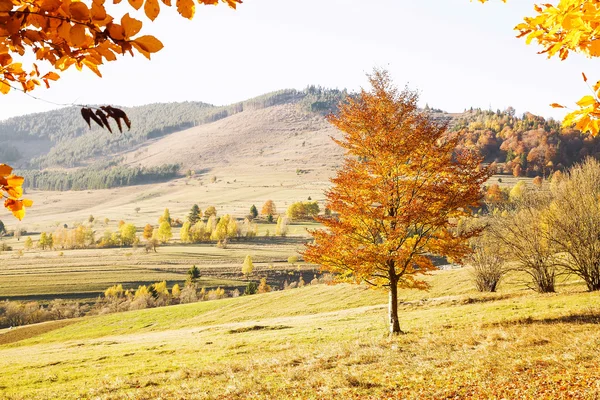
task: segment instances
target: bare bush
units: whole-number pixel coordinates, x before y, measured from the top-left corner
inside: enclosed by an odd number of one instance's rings
[[[589,291],[596,291],[600,289],[600,163],[594,159],[588,158],[584,163],[573,168],[566,177],[552,182],[551,190],[553,197],[553,201],[545,214],[545,218],[550,230],[548,238],[558,252],[562,252],[564,256],[560,258],[560,263],[567,271],[580,277],[586,284]]]
[[[191,303],[198,301],[197,290],[195,285],[187,285],[181,290],[180,297],[179,296],[181,305],[182,304]]]
[[[496,292],[499,284],[504,275],[507,273],[507,269],[504,256],[498,242],[489,238],[489,234],[485,233],[483,237],[473,240],[471,246],[473,251],[466,261],[473,267],[472,278],[478,291],[483,292]]]
[[[548,238],[548,229],[542,221],[543,211],[548,204],[549,198],[547,194],[539,192],[526,192],[519,198],[514,200],[511,210],[495,213],[489,226],[490,232],[495,239],[500,242],[515,265],[512,269],[523,272],[531,277],[531,282],[527,286],[541,293],[555,292],[555,280],[559,272],[558,268],[559,264],[557,255]]]

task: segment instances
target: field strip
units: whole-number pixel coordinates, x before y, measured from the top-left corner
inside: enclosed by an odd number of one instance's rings
[[[31,338],[78,322],[82,319],[79,318],[72,319],[68,319],[44,322],[42,323],[23,326],[11,329],[5,329],[0,334],[0,345],[8,344]]]

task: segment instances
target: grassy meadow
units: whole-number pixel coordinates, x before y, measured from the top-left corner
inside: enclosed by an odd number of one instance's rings
[[[587,293],[578,281],[565,281],[557,294],[540,295],[524,289],[519,283],[522,277],[510,276],[498,294],[482,295],[474,292],[469,283],[469,269],[439,271],[428,278],[433,288],[428,292],[401,291],[401,325],[406,334],[392,339],[386,335],[386,293],[354,285],[316,285],[264,294],[46,323],[18,328],[0,333],[0,394],[6,399],[128,399],[183,398],[187,399],[286,398],[543,398],[596,398],[600,393],[600,380],[597,374],[600,357],[600,299],[597,293]]]

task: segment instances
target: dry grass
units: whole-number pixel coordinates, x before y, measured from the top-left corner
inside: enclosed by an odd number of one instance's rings
[[[106,399],[199,399],[292,398],[305,399],[374,398],[445,399],[455,398],[592,399],[600,396],[600,379],[597,374],[600,357],[600,299],[597,293],[585,293],[568,287],[561,294],[541,295],[516,289],[493,295],[449,292],[446,297],[406,302],[401,306],[402,327],[409,333],[396,338],[386,337],[385,293],[344,285],[331,287],[321,285],[297,290],[82,319],[71,325],[9,345],[0,346],[2,397],[9,399],[91,398]],[[464,271],[443,271],[431,278],[434,284],[459,279]]]

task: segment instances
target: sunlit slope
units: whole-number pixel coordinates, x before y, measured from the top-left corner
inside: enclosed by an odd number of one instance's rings
[[[584,293],[579,286],[560,287],[561,294],[538,295],[508,281],[503,293],[482,296],[469,289],[468,270],[440,271],[431,278],[432,292],[402,292],[401,325],[408,333],[396,339],[386,338],[386,293],[348,285],[330,286],[320,285],[260,295],[55,322],[20,328],[0,334],[0,397],[10,399],[94,398],[103,399],[150,398],[176,399],[311,398],[327,399],[354,398],[596,398],[600,391],[598,380],[600,302],[596,293]]]
[[[321,115],[304,111],[298,104],[291,103],[260,109],[249,109],[213,123],[202,125],[171,134],[140,149],[127,154],[126,163],[145,166],[156,166],[176,162],[182,164],[183,170],[191,169],[199,172],[209,169],[219,169],[231,167],[244,171],[250,168],[257,173],[269,171],[290,171],[294,172],[298,169],[306,169],[320,172],[325,171],[341,162],[342,150],[331,140],[331,136],[337,136],[336,131]]]

